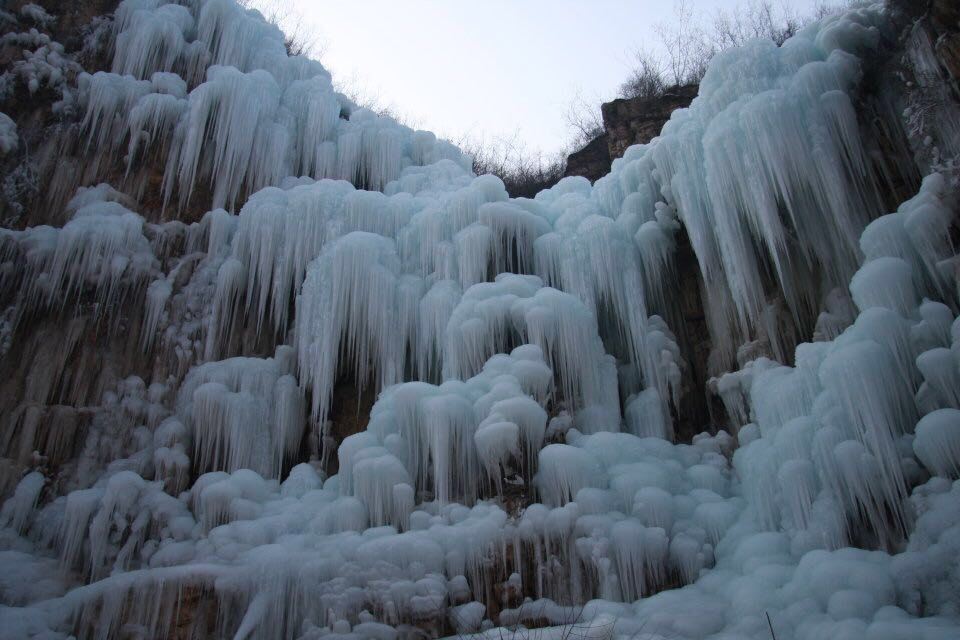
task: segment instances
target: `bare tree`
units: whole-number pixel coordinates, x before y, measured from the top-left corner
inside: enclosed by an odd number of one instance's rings
[[[304,56],[319,60],[323,57],[327,46],[318,39],[318,34],[309,32],[305,23],[292,7],[282,0],[237,0],[241,6],[259,11],[267,21],[281,29],[284,35],[284,43],[288,56]]]
[[[504,183],[509,194],[514,197],[533,197],[540,191],[556,184],[564,175],[566,159],[566,151],[560,151],[553,155],[546,155],[542,151],[528,149],[521,143],[519,131],[514,131],[512,135],[479,140],[466,136],[455,142],[461,149],[473,158],[473,170],[477,175],[490,174],[498,176]]]
[[[601,100],[598,98],[591,100],[586,99],[581,91],[577,90],[564,113],[564,121],[573,136],[569,146],[575,149],[581,148],[605,132],[600,105]]]
[[[688,0],[674,0],[674,18],[669,22],[661,22],[654,26],[664,48],[666,59],[667,82],[673,86],[699,82],[706,70],[707,65],[717,50],[715,44],[710,41],[704,28],[699,24],[694,15],[692,3]]]
[[[830,15],[833,15],[846,9],[867,4],[864,0],[817,0],[814,5],[811,16],[812,20],[819,20]]]
[[[620,87],[621,97],[656,97],[672,86],[699,83],[706,72],[710,60],[720,51],[740,46],[753,39],[769,39],[779,46],[799,31],[806,22],[820,19],[863,0],[818,0],[810,15],[802,16],[785,0],[748,0],[733,10],[717,10],[710,20],[704,21],[696,15],[691,0],[675,0],[672,20],[655,25],[661,57],[645,48],[638,49],[635,55],[635,63],[628,77]]]
[[[385,99],[379,89],[372,88],[362,80],[355,70],[350,74],[337,74],[334,80],[334,89],[342,94],[357,107],[370,110],[381,116],[390,118],[402,125],[415,129],[421,127],[421,123],[419,119],[411,116],[400,109],[395,102]]]
[[[662,95],[666,88],[665,73],[662,58],[646,48],[639,48],[634,53],[634,64],[627,78],[620,86],[618,95],[623,98],[650,98]]]
[[[799,30],[803,22],[796,10],[783,3],[776,5],[770,0],[752,0],[737,8],[735,13],[722,10],[716,11],[712,23],[713,40],[720,50],[740,46],[752,39],[769,39],[779,46]]]

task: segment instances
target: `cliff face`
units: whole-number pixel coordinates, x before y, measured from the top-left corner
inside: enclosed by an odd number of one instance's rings
[[[582,176],[593,182],[609,172],[611,162],[611,158],[608,144],[609,138],[608,134],[604,133],[591,141],[581,149],[569,155],[566,162],[565,177],[574,176]]]
[[[670,88],[663,95],[651,98],[618,99],[602,105],[603,122],[608,136],[608,146],[611,158],[620,158],[629,146],[648,142],[657,135],[675,110],[688,107],[698,93],[698,85],[688,85]]]
[[[697,94],[697,85],[672,87],[662,95],[652,98],[642,98],[618,99],[601,105],[601,110],[605,133],[591,141],[588,145],[568,157],[566,176],[582,176],[594,181],[607,174],[613,159],[620,158],[629,146],[648,142],[657,135],[676,109],[688,107]]]
[[[918,16],[926,14],[920,25],[929,32],[935,54],[943,68],[952,78],[955,90],[960,79],[960,5],[952,0],[927,0],[927,2],[914,2],[910,0],[894,0],[891,4],[907,15]]]

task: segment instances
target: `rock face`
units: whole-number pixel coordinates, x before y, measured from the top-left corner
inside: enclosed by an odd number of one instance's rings
[[[688,85],[670,89],[660,97],[648,98],[618,99],[602,105],[603,120],[608,136],[608,146],[611,158],[620,158],[629,146],[648,142],[657,135],[675,110],[687,107],[697,95],[698,85]]]
[[[565,176],[582,176],[593,182],[609,172],[611,160],[608,144],[609,137],[606,132],[590,141],[584,148],[569,155],[566,164]]]
[[[943,69],[953,82],[953,90],[957,93],[960,80],[960,5],[953,0],[930,0],[926,2],[918,2],[914,0],[890,0],[890,6],[908,21],[913,21],[914,29],[919,28],[925,30],[928,34],[937,63]]]
[[[941,63],[953,79],[955,88],[960,79],[960,6],[952,0],[937,0],[931,4],[929,15],[931,27],[937,35],[935,49]]]
[[[568,157],[566,176],[583,176],[593,181],[609,172],[611,160],[622,157],[627,148],[635,144],[645,144],[657,135],[675,110],[689,106],[698,91],[698,85],[687,85],[672,88],[662,95],[654,98],[644,98],[616,99],[601,106],[605,133],[591,141],[588,145]]]

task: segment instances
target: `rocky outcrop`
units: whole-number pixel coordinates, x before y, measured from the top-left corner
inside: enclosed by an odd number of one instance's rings
[[[608,135],[604,133],[591,141],[581,149],[569,155],[566,164],[565,177],[572,176],[582,176],[593,182],[608,173],[611,165],[611,159],[608,146]]]
[[[953,0],[928,0],[924,2],[913,0],[890,0],[889,5],[897,13],[900,24],[911,24],[913,28],[923,29],[930,39],[932,51],[938,64],[953,82],[953,89],[957,92],[960,79],[960,5]]]
[[[608,136],[608,147],[611,159],[621,157],[629,146],[648,142],[657,135],[675,110],[689,106],[698,93],[697,84],[670,88],[663,95],[651,98],[618,99],[602,105],[603,122]]]
[[[627,148],[635,144],[645,144],[657,135],[676,109],[687,107],[697,95],[698,85],[675,86],[658,97],[620,98],[601,105],[601,110],[605,132],[568,157],[566,176],[583,176],[595,181],[609,172],[612,160],[623,156]]]
[[[931,3],[929,14],[929,24],[936,35],[935,50],[943,67],[953,79],[955,88],[960,80],[960,6],[954,0],[937,0]]]

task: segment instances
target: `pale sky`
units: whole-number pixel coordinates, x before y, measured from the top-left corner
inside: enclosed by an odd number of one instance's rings
[[[348,83],[385,106],[391,105],[415,125],[456,141],[465,135],[478,139],[517,136],[529,148],[551,153],[563,147],[571,137],[563,116],[567,106],[578,92],[592,102],[610,100],[629,71],[632,53],[639,45],[655,49],[659,42],[654,25],[673,16],[672,0],[285,0],[286,24],[298,23],[301,32],[317,41],[320,57],[338,83]],[[717,8],[734,9],[743,0],[689,0],[696,15],[713,15]],[[778,0],[801,13],[809,12],[815,0]]]

